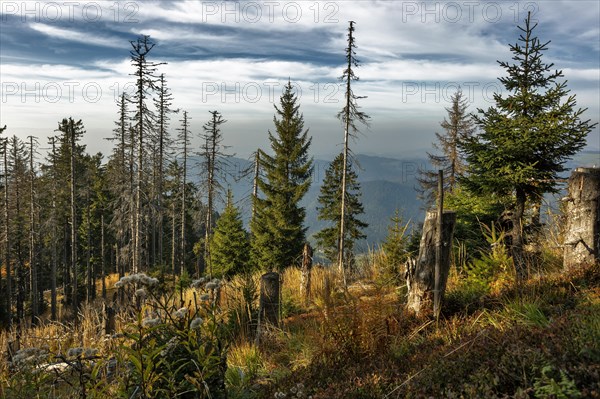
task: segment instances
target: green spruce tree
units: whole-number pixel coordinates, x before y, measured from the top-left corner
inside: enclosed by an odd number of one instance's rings
[[[400,282],[401,278],[401,271],[403,263],[407,260],[408,256],[407,248],[408,240],[406,233],[410,223],[404,223],[400,211],[396,208],[394,215],[390,220],[390,224],[388,227],[388,234],[381,248],[385,257],[386,268],[385,269],[385,277],[392,279],[397,282]]]
[[[211,239],[211,246],[212,250],[210,254],[214,275],[218,277],[231,277],[236,274],[242,273],[248,271],[250,246],[247,232],[243,229],[243,223],[239,211],[234,205],[231,190],[229,189],[227,197],[227,204],[222,214],[218,219],[213,233]]]
[[[313,161],[308,155],[308,149],[311,143],[308,133],[304,128],[303,116],[300,112],[296,94],[292,90],[292,86],[289,81],[280,100],[280,107],[275,106],[276,112],[274,119],[276,134],[268,133],[274,155],[262,153],[260,159],[260,165],[264,178],[258,178],[258,186],[264,198],[255,198],[255,217],[251,226],[253,239],[252,244],[253,261],[263,270],[282,269],[293,264],[299,260],[305,240],[306,227],[304,227],[305,209],[298,204],[310,187]]]
[[[575,95],[569,95],[565,82],[556,82],[564,75],[558,70],[552,71],[553,64],[546,64],[541,60],[549,42],[543,43],[532,33],[537,25],[532,25],[529,13],[524,28],[518,27],[522,32],[517,43],[510,46],[515,63],[498,62],[506,70],[507,76],[499,78],[508,95],[494,94],[495,105],[485,110],[479,110],[475,120],[482,132],[465,141],[463,145],[468,165],[467,176],[464,181],[468,189],[477,193],[492,193],[498,195],[511,195],[513,199],[512,212],[511,251],[518,278],[523,279],[527,273],[524,255],[523,220],[527,202],[539,202],[545,192],[555,192],[558,174],[565,170],[564,163],[585,145],[585,138],[594,125],[580,119],[585,109],[576,109]]]
[[[315,235],[318,247],[323,251],[325,257],[332,263],[338,262],[339,244],[339,236],[341,216],[342,181],[344,166],[344,157],[343,153],[336,157],[327,169],[318,200],[320,205],[317,209],[319,220],[325,220],[333,223],[319,232]],[[362,230],[369,226],[357,217],[365,212],[360,199],[360,185],[357,180],[357,175],[350,165],[346,172],[346,188],[344,241],[345,259],[351,260],[355,242],[366,237]]]
[[[445,133],[441,134],[436,132],[437,142],[433,143],[433,147],[437,152],[437,154],[427,153],[431,165],[433,170],[421,170],[417,179],[421,187],[419,191],[420,195],[430,204],[434,202],[437,190],[438,170],[440,169],[444,170],[445,181],[444,184],[444,191],[452,193],[456,187],[458,182],[458,178],[463,175],[466,169],[466,163],[464,159],[464,155],[460,150],[460,143],[474,134],[475,126],[472,116],[468,111],[468,100],[464,96],[462,90],[459,88],[456,93],[451,96],[451,107],[445,109],[449,115],[441,122],[440,126],[444,129]]]

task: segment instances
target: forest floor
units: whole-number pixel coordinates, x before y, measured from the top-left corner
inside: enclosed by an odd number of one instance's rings
[[[258,345],[253,335],[229,332],[232,341],[227,352],[227,370],[224,375],[228,398],[310,398],[316,399],[377,398],[600,398],[600,264],[566,274],[560,270],[539,273],[518,287],[508,273],[499,273],[487,278],[472,273],[466,276],[453,273],[450,278],[440,318],[437,322],[429,313],[416,317],[405,309],[406,287],[372,270],[355,278],[347,291],[335,283],[335,273],[316,267],[313,272],[312,296],[308,304],[304,304],[299,289],[299,269],[288,269],[283,274],[282,297],[283,324],[281,328],[264,328]],[[118,345],[119,333],[112,337],[104,334],[100,307],[87,306],[82,312],[77,329],[66,323],[50,323],[22,333],[21,348],[44,347],[52,353],[66,353],[69,347],[92,347],[98,349],[94,358],[107,360],[125,348]],[[107,396],[126,397],[119,393],[128,381],[106,383],[101,375],[85,374],[85,380],[56,384],[56,379],[42,379],[36,371],[14,373],[3,359],[0,363],[0,398],[69,398],[74,397],[99,398]],[[233,281],[223,286],[221,307],[231,315],[244,282]],[[117,332],[132,325],[131,314],[121,313],[116,320]],[[181,299],[176,295],[177,304],[196,300],[195,292],[187,292]],[[5,331],[0,336],[0,343],[5,349],[13,337]]]
[[[449,287],[440,320],[436,322],[429,314],[418,318],[404,310],[404,293],[392,286],[371,282],[354,284],[348,292],[332,292],[329,299],[317,297],[310,311],[296,314],[285,319],[283,329],[273,331],[262,340],[258,351],[252,356],[253,347],[245,345],[231,348],[230,366],[250,372],[255,382],[252,388],[258,397],[323,398],[600,398],[600,269],[597,265],[568,275],[558,272],[536,277],[519,287],[507,279],[486,290],[476,283],[454,278]]]

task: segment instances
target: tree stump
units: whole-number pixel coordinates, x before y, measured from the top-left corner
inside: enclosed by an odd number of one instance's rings
[[[408,291],[407,307],[418,314],[427,309],[432,308],[435,285],[436,239],[437,228],[436,227],[437,211],[428,211],[425,219],[418,257],[416,260],[409,260],[406,265],[406,276]],[[439,283],[440,281],[439,294],[441,299],[443,299],[450,266],[452,241],[456,219],[456,213],[453,211],[444,211],[442,221],[442,240],[440,274]]]
[[[275,272],[272,272],[261,275],[260,307],[261,323],[268,324],[279,326],[280,303],[279,282],[279,274]]]
[[[114,334],[116,329],[115,317],[116,313],[115,309],[112,307],[105,304],[103,306],[104,313],[104,330],[105,334],[110,335]]]
[[[600,168],[577,168],[571,175],[568,184],[568,195],[566,199],[566,229],[565,233],[563,265],[566,270],[571,270],[585,264],[592,264],[600,258]]]
[[[302,267],[301,272],[301,281],[300,290],[305,306],[309,304],[310,300],[311,290],[311,275],[313,256],[313,251],[311,247],[307,242],[305,245],[303,251]]]

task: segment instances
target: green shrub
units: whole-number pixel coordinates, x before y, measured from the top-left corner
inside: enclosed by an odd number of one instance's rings
[[[577,388],[573,380],[569,379],[563,370],[559,370],[559,377],[552,366],[544,366],[541,371],[542,375],[534,381],[534,390],[536,398],[545,399],[574,399],[582,397],[581,393]]]

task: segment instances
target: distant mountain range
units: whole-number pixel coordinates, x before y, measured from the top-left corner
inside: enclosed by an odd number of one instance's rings
[[[418,157],[399,159],[359,154],[355,156],[356,168],[361,186],[362,197],[365,213],[362,218],[370,225],[365,231],[367,239],[357,245],[359,251],[364,251],[381,243],[387,235],[387,229],[395,210],[399,209],[404,220],[416,223],[422,222],[424,216],[423,203],[419,200],[415,189],[418,185],[416,179],[419,168],[430,168],[427,159]],[[235,178],[230,183],[236,203],[240,208],[247,227],[251,212],[252,174],[252,162],[246,159],[232,158],[230,164],[229,171]],[[313,183],[302,202],[307,212],[305,224],[308,228],[307,236],[312,240],[312,236],[327,224],[317,218],[317,200],[322,182],[330,160],[314,159]],[[600,166],[600,154],[596,151],[582,151],[566,164],[569,169],[581,166]]]
[[[368,238],[359,244],[360,249],[366,250],[370,246],[378,245],[386,236],[388,224],[396,209],[400,210],[404,220],[420,221],[424,214],[414,188],[417,186],[416,176],[419,167],[427,167],[426,159],[397,159],[363,155],[358,154],[355,158],[355,164],[361,186],[362,200],[365,211],[362,219],[370,225],[365,231]],[[251,207],[252,179],[252,162],[246,159],[232,158],[230,162],[229,173],[236,178],[230,178],[230,185],[237,205],[240,209],[247,225],[250,217]],[[315,159],[312,185],[301,204],[305,207],[307,212],[305,224],[308,228],[307,236],[312,240],[312,236],[321,229],[326,226],[326,222],[318,220],[317,214],[318,198],[322,182],[330,162],[329,160]]]

